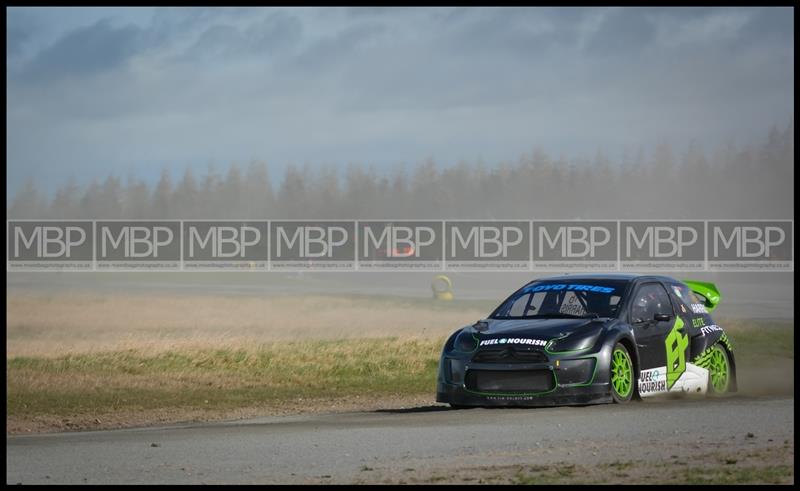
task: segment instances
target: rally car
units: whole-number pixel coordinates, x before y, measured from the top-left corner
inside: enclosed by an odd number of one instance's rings
[[[671,393],[696,393],[714,395],[737,391],[733,345],[722,328],[714,323],[710,315],[721,299],[715,284],[653,275],[581,275],[568,275],[538,279],[525,285],[510,296],[486,318],[453,333],[446,342],[439,363],[436,400],[457,407],[465,406],[528,405],[534,406],[609,403],[626,403],[632,399]]]

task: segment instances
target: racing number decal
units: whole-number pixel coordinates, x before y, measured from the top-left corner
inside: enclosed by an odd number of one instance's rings
[[[676,321],[672,329],[666,338],[666,358],[667,380],[667,390],[669,390],[684,372],[686,368],[685,351],[689,343],[688,336],[680,331],[684,327],[684,323],[680,316],[676,316]]]

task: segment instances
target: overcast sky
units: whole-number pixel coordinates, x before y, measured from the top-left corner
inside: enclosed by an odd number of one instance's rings
[[[783,128],[793,119],[794,89],[793,12],[792,8],[564,9],[536,8],[336,9],[8,8],[7,17],[7,190],[11,195],[31,176],[48,191],[73,176],[79,184],[111,174],[152,179],[167,165],[177,177],[189,165],[202,175],[210,162],[222,169],[232,162],[267,161],[275,180],[280,178],[287,163],[337,164],[372,163],[380,167],[417,163],[431,156],[442,165],[481,158],[488,164],[515,159],[537,146],[556,156],[591,157],[599,149],[613,157],[626,148],[649,147],[663,140],[679,147],[694,139],[709,145],[729,139],[742,143],[762,140],[772,124]]]

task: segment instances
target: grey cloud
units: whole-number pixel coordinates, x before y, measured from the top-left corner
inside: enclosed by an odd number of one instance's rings
[[[345,9],[347,15],[358,18],[359,17],[371,17],[390,16],[412,12],[415,9],[410,7],[350,7]]]
[[[442,38],[443,44],[447,49],[458,52],[466,56],[473,56],[479,53],[494,52],[511,49],[515,51],[524,51],[536,47],[543,42],[549,43],[549,38],[542,33],[530,32],[512,13],[502,10],[498,12],[492,12],[482,16],[473,15],[468,18],[462,18],[460,24],[448,31],[443,32]]]
[[[386,32],[386,26],[377,22],[365,22],[345,28],[334,35],[327,36],[314,42],[311,46],[298,56],[294,62],[296,66],[306,70],[313,69],[326,69],[336,62],[354,54],[358,47],[365,42]]]
[[[188,49],[185,55],[185,59],[206,60],[213,58],[222,59],[238,58],[250,55],[273,55],[297,44],[302,37],[303,26],[298,18],[283,12],[274,12],[262,20],[241,28],[230,24],[215,24],[206,29],[199,37],[196,43]]]
[[[235,50],[235,46],[241,46],[244,42],[244,36],[236,26],[217,24],[210,27],[203,32],[195,44],[187,50],[187,55],[191,58],[195,59],[208,57],[228,53]]]
[[[646,10],[646,15],[655,20],[665,18],[675,21],[677,25],[689,23],[712,23],[722,17],[734,15],[745,16],[746,20],[741,27],[731,38],[738,42],[753,42],[767,39],[782,40],[792,36],[794,32],[793,15],[793,9],[789,7],[735,8],[695,7],[685,7],[683,8],[663,8]],[[710,38],[709,41],[725,41],[729,39],[716,39]]]
[[[125,64],[141,47],[141,29],[132,25],[120,27],[113,27],[108,20],[102,20],[90,26],[72,31],[47,48],[40,52],[23,68],[22,77],[28,81],[42,83],[48,83],[66,76],[77,76],[84,77],[117,68]]]
[[[260,15],[265,9],[237,7],[195,7],[191,8],[179,7],[169,7],[157,9],[153,17],[153,23],[154,25],[175,30],[185,30],[197,27],[203,27],[223,21],[234,22]]]
[[[299,19],[295,16],[282,12],[277,12],[270,15],[263,21],[248,27],[246,35],[250,42],[250,46],[252,50],[279,48],[296,44],[302,37],[303,26]]]
[[[7,27],[7,55],[9,58],[17,56],[21,54],[27,41],[29,41],[31,37],[31,31],[24,26],[17,24],[13,24]]]
[[[6,46],[8,59],[15,58],[22,55],[39,30],[40,26],[38,21],[25,12],[21,12],[15,9],[6,9],[7,20],[6,35],[7,42]]]
[[[743,27],[738,38],[739,40],[739,45],[757,40],[782,42],[794,36],[794,10],[791,8],[764,8],[757,11]]]
[[[568,55],[580,46],[585,35],[587,19],[598,16],[603,10],[578,8],[553,8],[508,7],[476,9],[461,8],[435,14],[431,16],[436,22],[436,35],[430,46],[440,46],[451,56],[458,56],[464,58],[474,58],[478,56],[515,58],[519,61],[537,59],[546,54],[558,51]]]
[[[655,26],[646,10],[638,8],[626,8],[607,12],[606,16],[599,28],[589,39],[586,46],[586,51],[592,55],[617,55],[626,56],[647,46],[655,38]]]

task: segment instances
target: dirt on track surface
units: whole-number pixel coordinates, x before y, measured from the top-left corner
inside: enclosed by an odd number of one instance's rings
[[[398,410],[276,417],[226,423],[159,428],[7,437],[7,483],[342,483],[491,482],[504,483],[569,482],[676,483],[709,482],[729,483],[752,482],[794,483],[794,399],[790,398],[734,396],[717,399],[682,399],[581,407],[453,410],[439,404]]]

